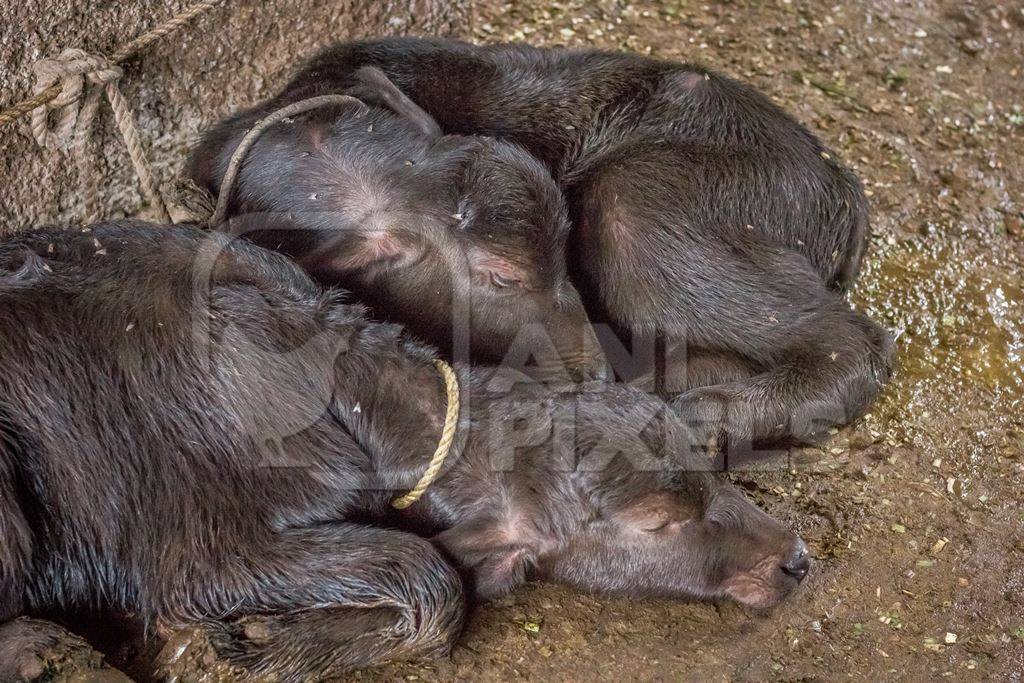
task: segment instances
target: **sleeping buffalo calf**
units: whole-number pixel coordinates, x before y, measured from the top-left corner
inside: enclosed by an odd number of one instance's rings
[[[483,137],[444,136],[433,120],[377,72],[367,74],[364,85],[383,106],[368,106],[355,100],[299,114],[264,131],[247,154],[229,198],[229,222],[221,228],[292,257],[321,283],[346,287],[377,314],[403,323],[414,333],[466,360],[490,365],[518,356],[521,368],[534,363],[537,377],[552,380],[603,377],[606,364],[578,293],[566,276],[564,254],[569,228],[565,200],[546,169],[521,147]],[[232,117],[208,132],[190,160],[193,178],[201,185],[218,194],[231,158],[248,129],[278,106],[263,105]]]
[[[568,198],[574,228],[568,242],[569,273],[587,301],[591,319],[616,331],[607,350],[620,376],[676,397],[675,405],[704,436],[734,443],[813,440],[862,414],[890,375],[890,335],[865,316],[850,309],[842,294],[856,279],[869,232],[866,201],[858,180],[807,130],[753,88],[700,67],[634,55],[509,45],[483,46],[429,39],[398,38],[352,42],[327,49],[308,63],[278,97],[245,115],[251,119],[283,104],[326,92],[350,92],[370,102],[387,103],[368,68],[381,72],[450,134],[492,136],[521,146],[545,163]],[[533,237],[514,235],[521,250],[544,239],[544,226],[537,223]],[[664,352],[636,352],[657,344],[665,345]],[[397,311],[407,302],[392,300]]]
[[[810,567],[805,544],[724,481],[690,467],[688,434],[660,401],[623,386],[556,394],[511,372],[458,369],[462,393],[460,424],[441,475],[420,501],[400,513],[388,503],[418,480],[435,448],[446,411],[446,395],[430,349],[408,340],[397,326],[367,321],[360,306],[345,304],[341,292],[320,289],[288,259],[225,235],[125,221],[74,232],[47,230],[20,235],[0,246],[0,622],[24,614],[87,606],[138,613],[151,627],[200,622],[221,656],[240,666],[289,680],[330,674],[390,658],[443,654],[460,631],[464,606],[462,574],[481,598],[501,594],[533,575],[591,589],[698,599],[733,598],[748,606],[773,606],[795,587]]]

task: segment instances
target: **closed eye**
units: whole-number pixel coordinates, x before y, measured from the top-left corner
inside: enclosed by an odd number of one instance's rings
[[[522,281],[506,277],[496,272],[491,272],[490,281],[492,285],[500,289],[517,288],[522,287]]]

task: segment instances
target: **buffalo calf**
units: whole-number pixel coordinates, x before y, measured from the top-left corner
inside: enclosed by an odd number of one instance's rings
[[[312,58],[266,108],[313,95],[355,89],[364,99],[387,107],[396,99],[381,88],[367,87],[367,68],[378,70],[450,135],[493,136],[543,161],[567,199],[573,228],[563,251],[547,257],[566,262],[569,277],[583,295],[591,321],[607,330],[601,341],[630,348],[635,362],[615,366],[617,377],[659,390],[703,437],[740,448],[761,443],[815,440],[864,413],[889,377],[892,345],[888,332],[849,306],[841,294],[855,281],[869,236],[867,203],[859,181],[814,135],[753,88],[702,67],[630,54],[509,45],[477,46],[453,41],[411,38],[386,38],[339,44]],[[527,221],[532,233],[493,222],[493,240],[510,239],[512,252],[525,256],[539,243],[549,249],[543,222]],[[502,302],[472,301],[473,320],[499,315]],[[419,290],[407,300],[400,295],[387,303],[396,311],[427,303]]]
[[[535,366],[535,375],[552,381],[603,377],[605,362],[578,293],[568,278],[563,257],[569,226],[565,201],[546,168],[520,147],[486,137],[443,135],[435,122],[389,82],[378,69],[362,69],[351,92],[381,105],[372,107],[356,100],[297,115],[264,131],[249,152],[230,194],[229,222],[221,228],[291,256],[321,283],[346,287],[380,317],[402,322],[413,332],[454,355],[479,363],[494,363],[520,356],[522,367]],[[192,175],[198,183],[218,194],[230,159],[250,126],[287,103],[279,97],[232,116],[207,132],[191,158]]]
[[[13,237],[0,247],[0,621],[75,607],[132,612],[157,629],[197,623],[219,654],[234,665],[287,680],[327,676],[392,658],[429,656],[447,652],[461,629],[467,588],[480,598],[503,594],[533,575],[593,590],[694,599],[732,599],[758,608],[776,605],[806,576],[810,561],[802,541],[723,480],[702,470],[690,433],[662,401],[625,386],[594,386],[557,394],[511,370],[456,368],[462,393],[456,438],[440,475],[419,502],[399,512],[390,503],[418,481],[437,443],[448,405],[433,350],[407,338],[399,326],[371,321],[338,290],[322,290],[285,257],[218,233],[124,221],[80,231],[41,230]]]

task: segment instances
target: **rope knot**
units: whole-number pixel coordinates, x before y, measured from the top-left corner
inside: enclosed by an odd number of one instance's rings
[[[105,58],[90,54],[78,48],[70,48],[62,51],[58,57],[38,60],[32,67],[36,77],[35,94],[39,94],[56,84],[61,86],[61,93],[48,104],[37,108],[32,113],[31,129],[34,137],[42,147],[66,147],[79,119],[80,111],[79,105],[86,81],[97,88],[117,82],[123,74],[123,70]],[[56,126],[50,127],[50,114],[54,110],[60,111]]]
[[[78,171],[86,223],[98,220],[100,213],[99,190],[95,172],[87,158],[87,146],[92,123],[104,92],[109,100],[116,124],[124,140],[129,156],[139,178],[142,192],[160,221],[169,222],[170,218],[167,207],[159,191],[157,179],[146,159],[131,109],[117,85],[124,72],[117,65],[144,50],[152,43],[175,32],[194,19],[213,8],[224,4],[225,0],[201,0],[166,21],[145,32],[113,52],[109,58],[90,54],[80,49],[65,49],[57,57],[38,60],[33,66],[36,82],[33,96],[0,111],[0,127],[14,122],[27,114],[31,115],[31,132],[36,142],[45,148],[67,147],[74,157]],[[55,125],[51,127],[50,116],[53,111],[60,112]]]
[[[36,77],[36,94],[41,93],[59,84],[61,93],[51,102],[36,107],[32,112],[31,127],[34,138],[42,147],[67,148],[77,163],[86,223],[97,221],[100,216],[100,192],[95,170],[88,159],[91,132],[104,92],[109,101],[116,125],[120,132],[139,180],[144,196],[163,222],[169,222],[169,216],[154,173],[146,160],[131,108],[117,86],[124,72],[114,61],[76,48],[62,50],[57,58],[38,60],[33,67]],[[51,129],[49,122],[51,109],[60,111],[56,125]]]

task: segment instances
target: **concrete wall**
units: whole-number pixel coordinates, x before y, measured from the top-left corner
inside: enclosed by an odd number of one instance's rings
[[[223,115],[265,97],[282,85],[295,62],[318,48],[342,39],[383,34],[469,35],[471,0],[229,0],[178,31],[150,46],[142,55],[123,64],[122,91],[133,106],[150,162],[165,181],[180,171],[186,150],[199,131]],[[92,0],[12,0],[0,8],[0,109],[30,95],[33,79],[30,65],[39,58],[56,55],[62,48],[77,47],[105,55],[192,4],[193,0],[123,0],[99,2]],[[0,129],[0,236],[45,223],[73,221],[82,215],[73,161],[64,154],[47,152],[38,147],[30,135],[27,119]],[[103,176],[104,217],[139,215],[143,203],[124,145],[114,127],[108,104],[103,103],[94,134],[97,169]]]

